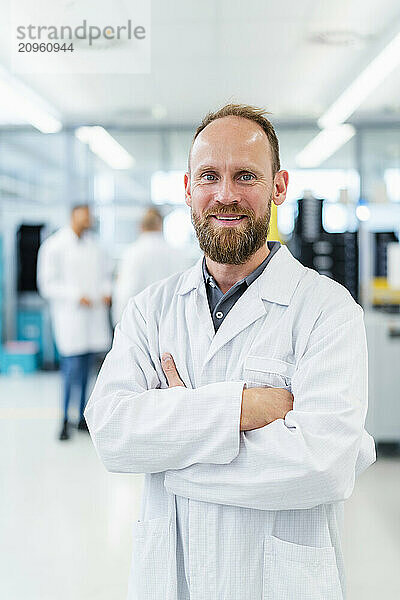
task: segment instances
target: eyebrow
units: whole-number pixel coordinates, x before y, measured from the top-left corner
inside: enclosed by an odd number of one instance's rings
[[[195,169],[195,172],[201,171],[212,170],[216,170],[215,164],[214,166],[212,165],[204,164],[199,166]]]
[[[247,165],[243,165],[237,166],[232,170],[237,173],[242,172],[252,171],[256,173],[260,173],[261,172],[260,168],[255,166],[256,165],[248,164]],[[214,165],[206,164],[202,164],[204,165],[199,165],[194,171],[195,174],[202,171],[216,171],[220,170]]]

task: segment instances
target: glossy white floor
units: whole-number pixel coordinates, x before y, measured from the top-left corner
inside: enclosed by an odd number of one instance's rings
[[[75,429],[69,441],[59,442],[57,438],[60,420],[60,383],[58,374],[42,374],[19,379],[0,377],[0,557],[0,599],[10,600],[125,600],[130,560],[132,522],[138,515],[142,485],[142,475],[108,474],[97,457],[88,435]],[[400,597],[400,460],[386,459],[379,461],[360,478],[353,496],[347,503],[344,545],[346,558],[348,583],[348,600],[366,600]]]

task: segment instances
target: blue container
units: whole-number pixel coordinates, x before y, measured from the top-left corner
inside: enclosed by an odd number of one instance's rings
[[[3,304],[3,299],[1,287],[1,281],[0,284],[0,347],[2,342],[3,336],[3,321],[4,317]]]
[[[1,345],[3,333],[3,292],[2,288],[3,284],[3,241],[1,235],[0,238],[0,345]]]
[[[17,316],[17,339],[23,341],[31,341],[37,344],[39,351],[39,363],[42,364],[43,352],[43,317],[41,311],[27,310],[19,310]]]
[[[38,367],[38,349],[37,345],[31,342],[9,342],[3,346],[0,355],[0,370],[2,374],[13,375],[19,375],[32,373],[36,371]]]

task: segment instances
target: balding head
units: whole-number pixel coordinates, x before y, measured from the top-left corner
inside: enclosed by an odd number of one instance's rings
[[[223,165],[229,163],[233,165],[249,167],[252,159],[257,161],[257,166],[261,166],[264,172],[268,172],[273,177],[272,154],[270,144],[264,130],[255,122],[236,116],[227,116],[213,121],[202,130],[195,139],[191,151],[191,173],[195,174],[197,170],[209,165]]]
[[[213,123],[220,119],[224,119],[227,117],[237,117],[258,125],[264,132],[269,143],[272,163],[272,168],[273,176],[280,168],[279,143],[274,128],[269,120],[264,116],[268,113],[263,109],[248,105],[240,104],[228,104],[217,111],[208,113],[203,119],[195,132],[189,153],[188,164],[188,171],[191,172],[191,157],[193,147],[198,136]]]

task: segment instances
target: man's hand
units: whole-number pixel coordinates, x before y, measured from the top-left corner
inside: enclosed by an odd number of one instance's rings
[[[283,419],[286,415],[293,407],[293,396],[289,391],[282,388],[250,388],[243,390],[242,399],[242,407],[240,423],[240,431],[246,431],[263,427],[275,420],[281,418]],[[169,387],[185,386],[177,371],[172,355],[168,353],[163,353],[161,360],[162,369],[167,379]]]
[[[92,306],[92,302],[89,298],[85,297],[81,297],[79,301],[79,303],[83,306],[90,307]]]
[[[177,386],[186,387],[180,378],[175,365],[172,355],[168,353],[163,353],[161,363],[163,371],[168,381],[169,387],[175,387]]]
[[[245,431],[260,428],[265,426],[277,419],[283,419],[286,415],[293,407],[293,396],[288,390],[281,388],[250,388],[243,390],[242,401],[242,408],[240,424],[240,430]]]

